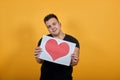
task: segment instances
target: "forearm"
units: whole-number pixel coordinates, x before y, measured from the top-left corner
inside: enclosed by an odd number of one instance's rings
[[[74,66],[78,64],[79,60],[79,56],[80,52],[79,53],[80,49],[79,48],[75,48],[74,53],[72,55],[71,62],[71,66]]]
[[[36,58],[37,63],[39,63],[39,64],[43,63],[43,60],[38,58]]]

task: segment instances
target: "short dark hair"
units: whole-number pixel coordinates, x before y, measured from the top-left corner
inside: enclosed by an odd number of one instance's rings
[[[58,21],[59,21],[57,16],[54,14],[47,14],[49,15],[45,16],[44,21],[45,24],[46,22],[47,21],[52,18],[54,18]]]

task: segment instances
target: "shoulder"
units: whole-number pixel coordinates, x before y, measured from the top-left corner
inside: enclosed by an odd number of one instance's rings
[[[41,37],[38,42],[37,46],[40,46],[42,39],[42,37]],[[46,35],[52,37],[52,35],[50,34],[48,34]]]
[[[67,38],[76,39],[76,38],[68,34],[66,34],[66,36]]]
[[[64,40],[75,43],[77,45],[75,46],[79,48],[80,47],[79,42],[76,38],[68,34],[67,33],[64,39]]]
[[[78,41],[76,38],[70,35],[66,34],[65,39],[65,40],[73,42],[76,41]]]

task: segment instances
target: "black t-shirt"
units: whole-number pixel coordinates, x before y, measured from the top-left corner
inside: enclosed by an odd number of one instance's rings
[[[45,61],[42,63],[41,71],[41,75],[40,80],[72,80],[72,73],[73,67],[71,66],[66,66],[54,63],[43,60]],[[75,43],[76,45],[76,47],[80,48],[78,40],[71,36],[67,34],[66,34],[63,40]],[[40,46],[42,38],[39,40],[38,46]],[[52,35],[51,34],[47,35],[52,37]]]

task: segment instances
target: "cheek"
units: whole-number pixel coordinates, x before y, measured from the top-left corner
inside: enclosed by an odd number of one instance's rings
[[[52,30],[50,29],[47,30],[50,32],[52,32]]]

